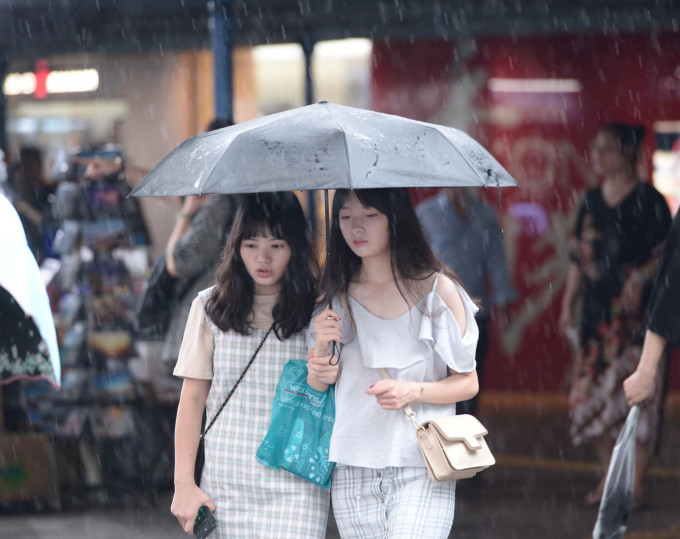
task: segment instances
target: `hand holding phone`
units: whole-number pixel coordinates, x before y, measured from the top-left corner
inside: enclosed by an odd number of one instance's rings
[[[207,506],[203,505],[199,509],[193,528],[194,535],[198,539],[204,539],[217,527],[217,523],[212,513]]]

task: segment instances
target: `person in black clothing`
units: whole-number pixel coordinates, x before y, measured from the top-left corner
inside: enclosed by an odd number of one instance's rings
[[[45,237],[50,219],[50,205],[57,187],[48,181],[43,171],[43,154],[39,148],[27,146],[20,149],[19,154],[19,162],[14,170],[13,183],[16,193],[13,203],[19,215],[27,237],[28,244],[39,263],[43,260],[45,253]]]
[[[645,129],[621,124],[609,124],[601,128],[594,140],[591,153],[593,170],[604,179],[601,185],[587,192],[579,210],[571,241],[571,262],[562,303],[560,326],[564,330],[574,326],[572,309],[577,295],[582,295],[579,334],[579,345],[570,395],[571,435],[574,445],[593,442],[604,470],[607,468],[616,438],[628,413],[628,404],[621,384],[635,369],[644,333],[644,313],[652,282],[657,271],[661,247],[670,227],[671,218],[665,199],[653,186],[638,179],[635,169],[639,148]],[[636,504],[642,495],[643,479],[657,442],[662,398],[657,394],[654,403],[642,410],[638,423],[636,458]],[[600,485],[586,495],[585,503],[596,506],[600,500],[605,479],[603,475]]]
[[[680,347],[680,285],[680,210],[676,215],[662,253],[659,270],[652,293],[647,314],[647,326],[640,361],[635,372],[624,381],[623,387],[630,406],[647,402],[658,392],[656,380],[667,343]]]

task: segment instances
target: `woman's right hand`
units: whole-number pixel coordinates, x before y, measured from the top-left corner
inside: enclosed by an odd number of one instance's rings
[[[199,508],[204,505],[208,507],[211,511],[215,512],[215,505],[211,498],[192,481],[191,483],[183,486],[175,484],[175,491],[171,506],[171,513],[175,515],[185,532],[190,535],[193,535],[193,526],[197,516]]]
[[[623,382],[623,388],[629,405],[643,404],[648,401],[653,397],[656,390],[656,386],[655,373],[642,370],[639,368]]]
[[[334,310],[327,308],[321,314],[317,316],[314,322],[314,327],[316,335],[316,343],[313,356],[318,357],[322,357],[330,354],[331,346],[332,342],[340,342],[342,337],[341,332],[340,315]]]

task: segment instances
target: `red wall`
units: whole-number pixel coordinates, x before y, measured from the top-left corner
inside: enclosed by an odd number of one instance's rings
[[[372,109],[431,122],[460,127],[482,142],[522,185],[521,189],[504,189],[503,196],[504,239],[521,299],[512,308],[512,322],[505,332],[494,332],[484,382],[488,388],[558,389],[567,385],[571,359],[567,343],[555,328],[567,266],[566,240],[573,212],[584,189],[596,183],[588,164],[588,146],[600,125],[611,120],[645,125],[648,129],[640,172],[642,177],[651,178],[651,153],[655,147],[653,123],[660,120],[680,121],[680,42],[674,34],[653,35],[589,36],[573,35],[515,38],[480,38],[472,42],[434,41],[374,45]],[[492,78],[531,79],[574,79],[582,85],[579,92],[547,93],[492,93],[487,82]],[[680,388],[680,362],[673,361],[671,387]],[[433,193],[413,190],[415,201]],[[484,192],[491,203],[497,204],[496,192]]]

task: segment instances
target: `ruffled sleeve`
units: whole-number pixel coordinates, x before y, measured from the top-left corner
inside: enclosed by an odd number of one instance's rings
[[[440,296],[434,291],[428,295],[426,308],[429,315],[423,317],[420,328],[419,339],[428,343],[433,347],[435,358],[438,358],[454,371],[462,373],[470,372],[476,368],[475,354],[479,335],[479,330],[475,318],[478,308],[463,288],[456,284],[458,290],[464,305],[466,317],[466,334],[462,336],[458,323],[448,306]]]

